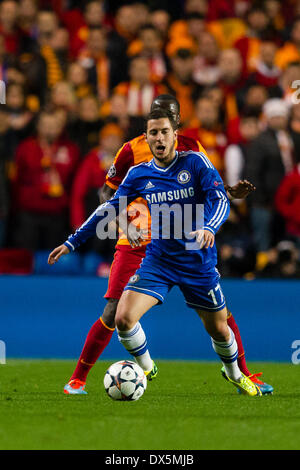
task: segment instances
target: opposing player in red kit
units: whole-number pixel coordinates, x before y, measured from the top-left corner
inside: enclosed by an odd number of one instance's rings
[[[86,394],[85,387],[87,375],[109,342],[115,329],[114,321],[118,303],[122,293],[130,278],[139,267],[145,255],[147,245],[151,240],[151,235],[146,239],[138,237],[136,229],[132,234],[121,232],[116,248],[108,283],[108,289],[105,295],[107,302],[102,315],[93,325],[88,334],[82,351],[76,367],[68,383],[64,388],[65,394]],[[101,192],[101,203],[111,198],[126,175],[131,166],[150,161],[153,157],[143,134],[129,142],[125,143],[116,156],[114,162],[107,175],[105,184]],[[251,374],[246,365],[245,354],[238,327],[231,312],[228,312],[228,324],[234,333],[238,347],[238,365],[241,371],[253,381],[261,390],[263,394],[272,393],[274,388],[258,379],[259,374]],[[180,106],[177,100],[171,95],[160,95],[152,102],[151,111],[157,108],[167,109],[172,113],[178,125],[180,121]],[[142,199],[132,202],[128,208],[128,220],[137,225],[143,230],[143,213],[142,206],[147,211],[146,203]],[[226,187],[230,199],[246,197],[254,188],[252,184],[247,181],[243,181],[232,187]],[[178,135],[176,150],[181,151],[193,150],[207,154],[199,142],[187,137]],[[141,364],[149,381],[157,375],[157,368],[154,362],[149,362],[145,357],[145,364]],[[60,247],[58,247],[49,255],[49,263],[53,264]],[[143,351],[134,351],[133,354],[138,358],[147,348],[146,335]],[[145,217],[148,226],[150,217]],[[145,334],[140,324],[141,334]],[[63,244],[63,249],[68,249]],[[223,376],[227,378],[223,371]]]

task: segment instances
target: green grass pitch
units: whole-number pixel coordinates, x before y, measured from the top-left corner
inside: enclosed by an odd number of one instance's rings
[[[150,382],[143,397],[138,402],[114,402],[106,395],[103,385],[103,376],[111,362],[99,361],[90,374],[87,383],[88,396],[66,396],[61,391],[72,372],[75,361],[37,360],[8,360],[7,365],[0,365],[0,449],[81,449],[132,450],[263,449],[300,449],[300,396],[299,369],[291,364],[263,363],[251,364],[251,371],[264,371],[265,380],[272,384],[275,390],[273,396],[254,398],[239,395],[234,387],[221,378],[219,363],[157,361],[159,373],[155,381]]]

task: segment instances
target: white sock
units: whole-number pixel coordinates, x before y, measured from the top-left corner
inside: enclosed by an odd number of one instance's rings
[[[139,322],[137,322],[135,326],[131,329],[126,331],[122,331],[118,330],[118,339],[124,346],[129,353],[134,356],[135,359],[139,366],[145,371],[150,371],[153,366],[153,362],[150,356],[149,352],[147,348],[147,342],[145,334]]]
[[[230,338],[228,342],[217,342],[212,337],[212,344],[215,351],[219,356],[224,366],[227,376],[234,381],[238,381],[241,377],[241,372],[238,366],[237,357],[238,359],[238,349],[234,334],[230,328],[228,327],[230,331]]]

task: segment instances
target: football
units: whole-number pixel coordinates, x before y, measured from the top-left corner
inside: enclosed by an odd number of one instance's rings
[[[112,400],[133,401],[138,400],[144,393],[147,387],[147,380],[142,368],[133,361],[126,360],[122,360],[111,365],[106,372],[104,378],[104,386],[107,393]]]

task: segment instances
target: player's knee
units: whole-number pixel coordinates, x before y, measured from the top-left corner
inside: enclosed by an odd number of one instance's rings
[[[129,330],[135,325],[136,321],[135,321],[131,318],[130,311],[123,302],[120,302],[117,309],[115,320],[115,322],[117,329],[121,331],[125,331]]]
[[[107,303],[104,309],[102,317],[103,322],[110,328],[114,328],[115,324],[115,318],[118,304],[119,300],[117,299],[108,299]]]
[[[210,332],[210,336],[216,341],[221,342],[225,342],[229,341],[230,337],[230,332],[225,322],[219,322],[214,325]]]
[[[135,323],[131,321],[130,316],[125,314],[120,313],[116,315],[115,321],[117,329],[121,331],[125,331],[129,330],[133,327]]]

